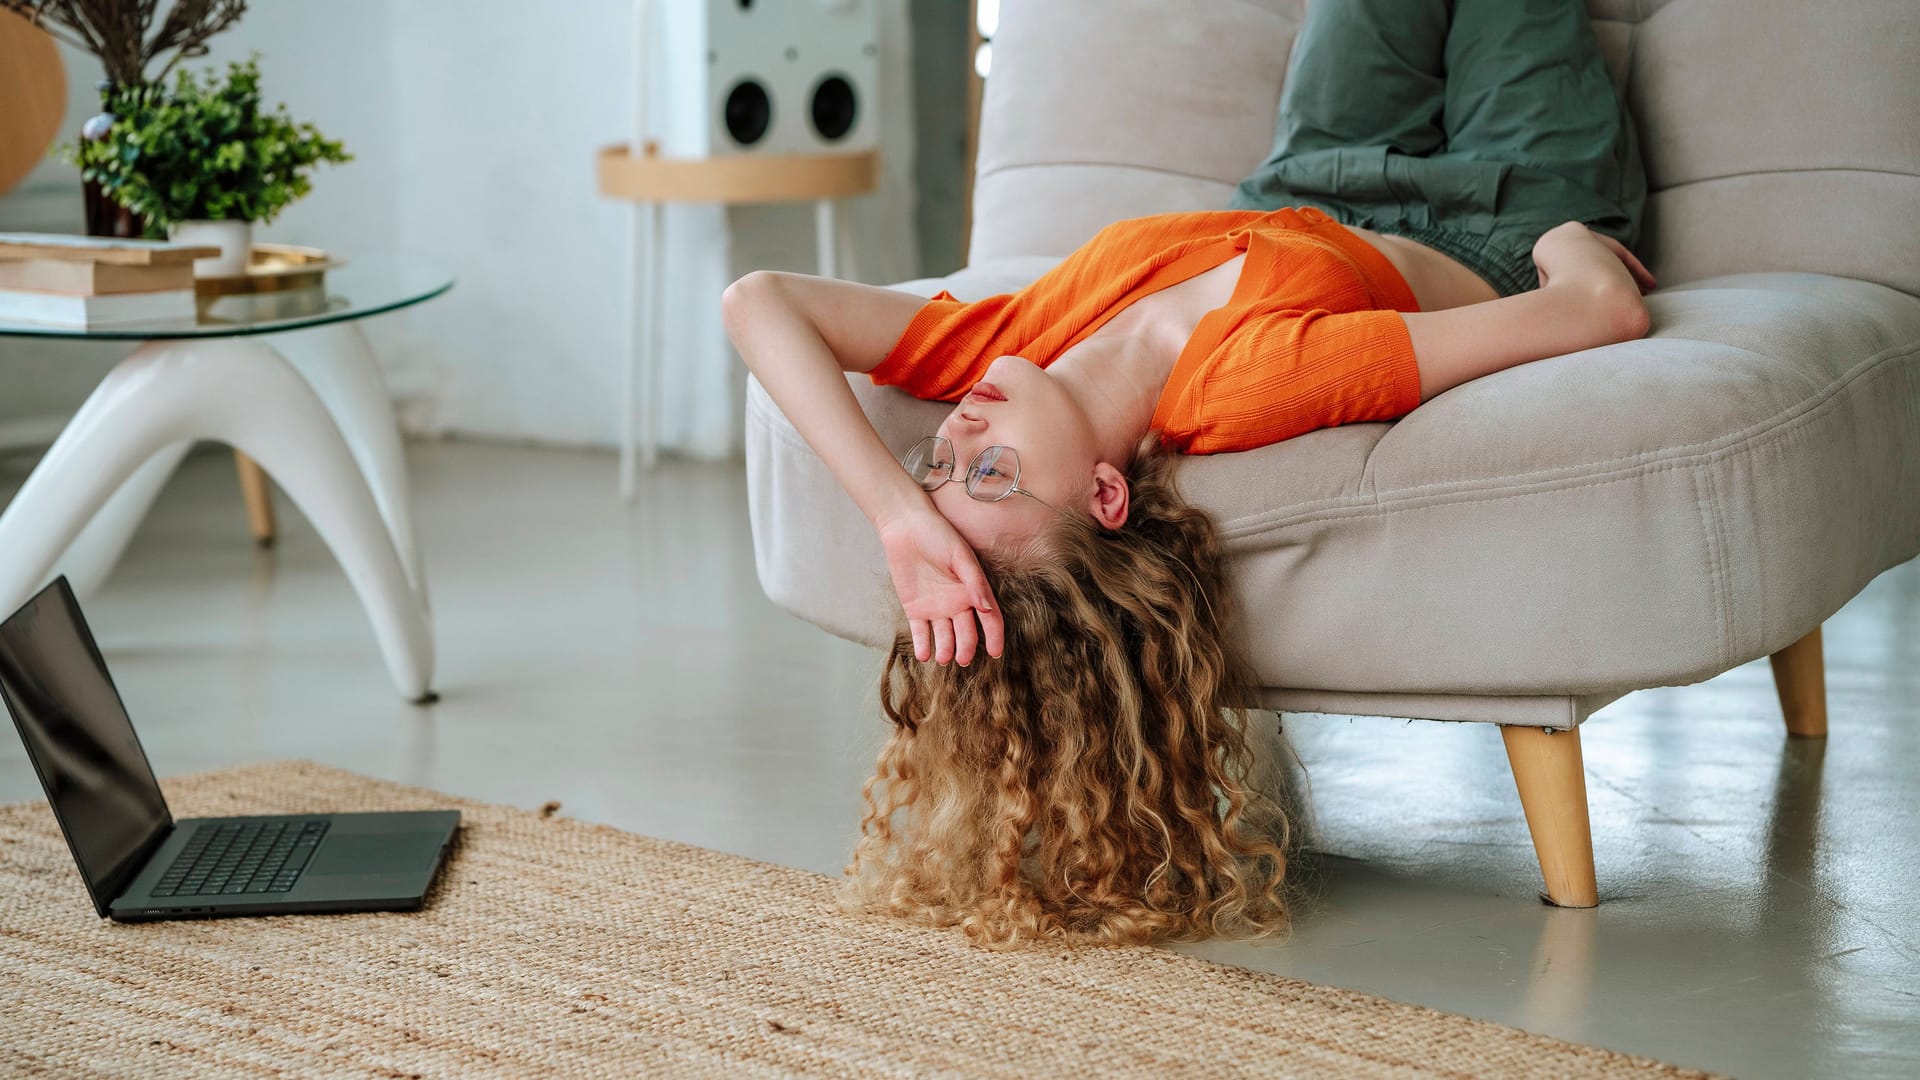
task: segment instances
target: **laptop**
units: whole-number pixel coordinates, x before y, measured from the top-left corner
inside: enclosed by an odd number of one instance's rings
[[[459,821],[458,810],[173,819],[68,581],[61,576],[0,625],[0,689],[100,916],[124,921],[302,913],[418,910],[445,857]]]

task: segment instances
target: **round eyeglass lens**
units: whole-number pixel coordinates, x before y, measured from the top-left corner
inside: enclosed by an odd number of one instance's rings
[[[983,450],[973,463],[967,479],[967,490],[972,497],[985,501],[998,501],[1010,494],[1016,483],[1019,466],[1017,453],[1009,447],[994,445]]]
[[[922,439],[911,449],[903,460],[903,465],[916,482],[930,490],[945,482],[952,475],[953,455],[951,444],[941,437],[928,437]]]

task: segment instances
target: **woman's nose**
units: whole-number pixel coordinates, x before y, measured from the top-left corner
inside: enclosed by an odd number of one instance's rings
[[[984,417],[970,413],[963,409],[957,411],[954,418],[954,425],[958,430],[969,433],[975,433],[986,430],[988,423]]]

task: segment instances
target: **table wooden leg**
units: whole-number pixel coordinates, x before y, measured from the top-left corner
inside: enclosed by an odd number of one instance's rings
[[[836,251],[838,237],[837,210],[834,200],[823,198],[816,201],[816,233],[817,271],[820,277],[838,278]]]
[[[662,324],[665,310],[664,279],[664,205],[657,201],[649,204],[650,218],[648,253],[648,324],[645,329],[642,374],[641,463],[649,470],[656,465],[659,445],[660,387],[659,357],[663,342]]]
[[[628,329],[628,347],[624,358],[620,414],[619,491],[622,498],[631,498],[635,484],[635,463],[637,440],[638,370],[645,329],[649,318],[645,310],[648,284],[645,280],[647,257],[645,226],[647,207],[646,203],[636,203],[633,208],[630,261],[631,270],[632,312]]]
[[[850,224],[846,215],[835,212],[836,234],[836,249],[838,256],[838,269],[841,280],[858,281],[858,273]]]
[[[272,547],[276,538],[276,524],[268,478],[260,466],[243,452],[234,450],[234,457],[239,483],[245,506],[249,527],[257,544],[262,547]]]
[[[636,488],[638,467],[653,468],[657,455],[659,313],[662,309],[661,248],[664,209],[659,201],[642,201],[635,205],[632,259],[634,296],[622,400],[619,490],[623,499],[632,499]]]

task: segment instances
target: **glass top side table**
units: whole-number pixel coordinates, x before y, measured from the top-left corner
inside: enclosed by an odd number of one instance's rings
[[[323,297],[308,295],[320,290],[306,290],[299,293],[262,293],[221,297],[194,319],[171,319],[98,327],[79,327],[12,321],[0,317],[0,335],[145,341],[269,334],[368,317],[431,299],[451,289],[455,279],[429,264],[403,255],[352,256],[344,265],[327,270]]]
[[[432,701],[433,650],[422,561],[412,525],[403,453],[391,402],[358,319],[431,300],[452,288],[454,278],[425,261],[397,255],[351,256],[345,265],[327,271],[323,289],[220,297],[195,317],[89,329],[0,320],[0,336],[136,341],[141,343],[106,376],[67,425],[0,517],[0,611],[13,611],[56,573],[65,573],[82,596],[101,584],[172,471],[195,441],[225,442],[265,468],[308,517],[341,564],[366,610],[392,679],[409,700]]]

